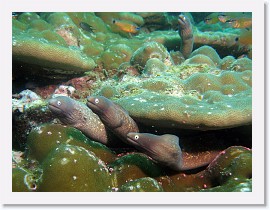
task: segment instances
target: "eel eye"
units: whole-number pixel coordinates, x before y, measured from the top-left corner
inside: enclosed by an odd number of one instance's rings
[[[97,97],[95,100],[96,105],[98,102],[99,104],[99,99]]]
[[[134,138],[136,140],[140,139],[139,138],[139,135],[135,135]]]
[[[61,101],[57,101],[57,105],[60,106],[61,105]]]

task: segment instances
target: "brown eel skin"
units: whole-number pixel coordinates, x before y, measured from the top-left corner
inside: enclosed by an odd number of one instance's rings
[[[181,46],[180,50],[183,55],[185,59],[187,59],[191,53],[193,49],[193,44],[194,42],[192,25],[189,18],[188,17],[183,15],[184,14],[180,14],[179,17],[178,21],[179,27],[179,34],[181,38]]]

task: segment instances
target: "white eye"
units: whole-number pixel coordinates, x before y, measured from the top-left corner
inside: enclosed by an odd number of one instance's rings
[[[98,102],[99,104],[99,99],[97,97],[95,100],[96,105]]]
[[[136,140],[140,139],[139,138],[139,135],[135,135],[134,138]]]
[[[61,101],[57,101],[57,105],[60,106],[61,105]]]

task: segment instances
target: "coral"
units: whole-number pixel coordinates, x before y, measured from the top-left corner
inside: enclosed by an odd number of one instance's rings
[[[35,14],[37,13],[24,12],[26,13],[21,13],[23,14],[19,15],[18,20],[23,23],[29,23],[35,20],[36,20],[40,19],[39,15]]]
[[[102,158],[103,161],[108,162],[112,162],[114,159],[114,154],[107,148],[103,145],[96,142],[90,140],[85,136],[78,130],[74,128],[57,124],[44,124],[32,130],[28,136],[27,140],[28,156],[30,158],[35,159],[42,163],[49,153],[61,144],[65,144],[83,147],[85,149],[94,153],[97,157]]]
[[[231,66],[229,68],[235,71],[242,72],[246,70],[251,70],[252,68],[252,63],[251,59],[247,58],[240,58],[236,60],[231,64]]]
[[[115,44],[117,45],[112,45],[102,53],[100,58],[103,64],[104,68],[109,69],[117,69],[120,64],[125,62],[129,61],[132,55],[132,51],[133,52],[131,48],[124,44]]]
[[[250,185],[240,184],[243,182],[247,182],[247,180],[251,178],[252,167],[251,166],[251,150],[244,147],[234,146],[235,147],[230,147],[219,154],[209,165],[206,169],[198,173],[187,175],[189,174],[181,173],[167,176],[161,176],[156,179],[161,185],[165,191],[227,191],[250,191]],[[241,166],[245,168],[242,172]]]
[[[24,169],[20,167],[16,167],[12,169],[12,192],[24,192],[35,191],[36,189],[36,185],[34,177],[35,176]]]
[[[109,172],[105,165],[103,161],[96,157],[95,154],[87,150],[82,147],[64,144],[61,144],[50,153],[43,162],[42,165],[43,172],[37,187],[37,191],[58,192],[83,192],[90,191],[94,192],[109,191],[113,187],[112,180],[110,176]]]
[[[141,85],[142,88],[145,89],[155,92],[163,92],[167,90],[168,88],[172,87],[170,83],[165,80],[161,78],[154,78],[151,80],[147,80],[142,82]]]
[[[71,86],[61,85],[54,91],[54,92],[52,96],[52,98],[54,98],[60,96],[67,96],[69,97],[73,95],[75,91],[75,88]]]
[[[166,70],[167,68],[165,64],[160,60],[157,58],[149,58],[151,59],[147,60],[146,64],[142,72],[144,75],[149,76],[155,77],[161,74],[159,73],[162,72]]]
[[[235,60],[237,60],[232,56],[227,56],[223,58],[220,63],[220,69],[225,70],[230,70],[230,67]]]
[[[147,156],[141,153],[132,153],[123,156],[118,159],[114,162],[109,165],[110,171],[112,171],[112,175],[116,181],[118,187],[130,181],[145,177],[152,177],[152,178],[160,176],[164,173],[162,169],[157,165]]]
[[[144,67],[145,67],[147,61],[151,58],[156,58],[162,61],[163,62],[165,62],[166,58],[167,60],[171,60],[170,56],[168,52],[165,47],[161,44],[156,42],[149,42],[147,43],[146,43],[134,52],[130,60],[130,63],[133,65],[137,65],[143,68]]]
[[[191,58],[192,57],[196,55],[201,54],[207,56],[214,62],[215,66],[217,66],[217,68],[220,64],[221,59],[220,58],[216,51],[211,47],[207,46],[203,46],[195,50],[191,53],[189,57]]]
[[[119,192],[163,192],[163,190],[159,183],[154,179],[149,177],[145,177],[147,178],[142,178],[131,181],[123,185],[119,188]]]
[[[25,145],[27,137],[31,130],[37,126],[44,123],[50,122],[55,118],[52,113],[48,110],[47,105],[47,103],[43,102],[43,104],[38,104],[38,106],[35,106],[25,110],[26,111],[22,113],[18,112],[14,112],[12,116],[12,146],[13,148],[20,149],[25,148]]]
[[[170,55],[175,65],[179,65],[184,62],[185,59],[180,51],[170,51]]]
[[[139,93],[120,98],[115,101],[125,108],[135,120],[150,126],[155,126],[177,128],[184,128],[205,130],[212,129],[217,129],[229,127],[234,127],[251,123],[251,75],[251,71],[240,72],[228,71],[217,75],[213,75],[209,73],[197,73],[184,80],[172,80],[175,88],[174,89],[177,95],[170,91],[158,94],[148,90],[140,91]]]
[[[205,64],[209,66],[214,68],[215,67],[216,67],[215,63],[207,56],[202,54],[197,54],[193,56],[185,61],[184,64]]]
[[[32,107],[38,106],[44,103],[40,97],[36,93],[32,91],[27,89],[27,90],[22,91],[18,94],[14,94],[13,97],[14,97],[12,100],[12,110],[13,112],[17,110],[20,112],[24,112],[28,109]]]
[[[96,94],[99,95],[103,96],[109,99],[115,97],[119,95],[119,93],[116,89],[115,87],[108,85],[107,86],[103,86],[99,92]]]
[[[44,68],[42,72],[40,72],[42,75],[50,77],[55,77],[55,75],[66,76],[81,74],[85,72],[85,71],[93,69],[95,67],[95,63],[92,59],[82,55],[79,51],[74,50],[64,47],[53,44],[50,44],[45,41],[24,37],[16,37],[13,41],[13,59],[17,61],[33,64],[40,66]]]

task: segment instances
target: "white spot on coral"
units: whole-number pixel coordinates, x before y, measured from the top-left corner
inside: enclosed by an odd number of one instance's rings
[[[70,152],[71,154],[75,154],[75,151],[70,148],[66,148],[66,151]]]
[[[63,159],[59,162],[63,165],[65,165],[70,161],[66,158],[61,158]]]
[[[136,104],[132,103],[131,106],[134,106]]]
[[[233,107],[231,105],[227,105],[228,109],[229,108]]]
[[[158,106],[158,104],[154,104],[153,106]]]
[[[164,108],[163,106],[160,110],[162,111],[166,109]]]
[[[208,115],[211,115],[213,113],[211,112],[207,112]]]
[[[48,130],[47,134],[50,135],[53,133],[49,131]]]
[[[74,176],[72,177],[74,181],[78,179],[76,178],[78,177]]]

